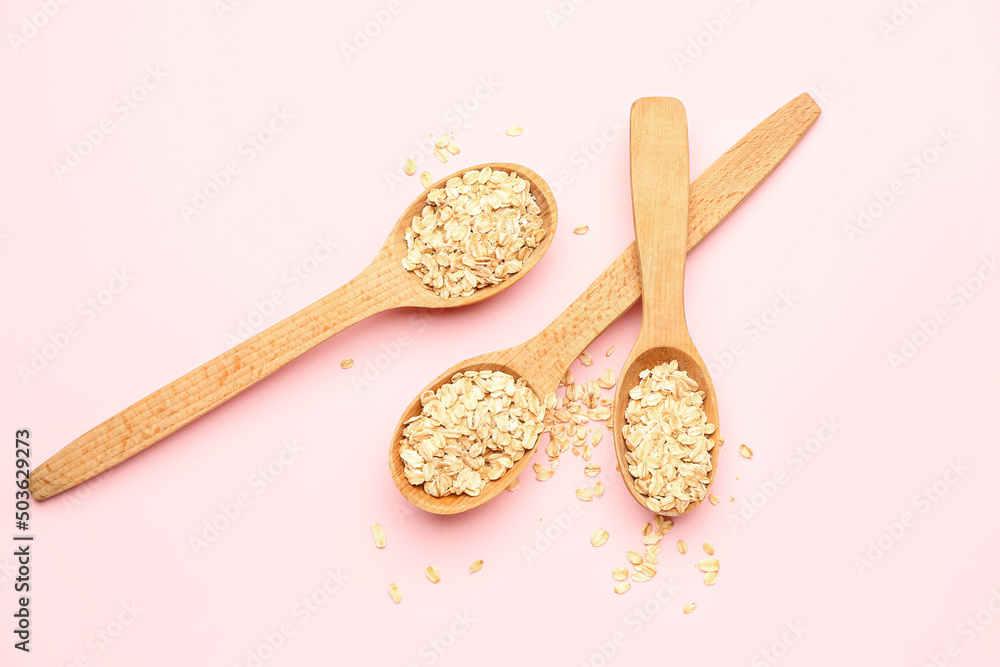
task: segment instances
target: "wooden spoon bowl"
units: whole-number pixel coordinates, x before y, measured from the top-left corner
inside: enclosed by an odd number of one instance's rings
[[[392,287],[408,297],[404,305],[432,308],[451,308],[474,304],[489,298],[510,287],[521,279],[537,264],[548,249],[555,235],[558,219],[557,210],[554,194],[542,177],[532,170],[514,163],[487,163],[464,168],[436,181],[411,203],[399,217],[373,264],[384,262],[394,269],[393,275],[397,278],[381,285],[372,285],[379,293]],[[427,194],[430,190],[442,188],[448,180],[473,170],[479,170],[487,166],[496,171],[515,172],[530,183],[530,190],[540,210],[542,226],[546,233],[542,241],[523,262],[521,271],[508,277],[501,283],[477,289],[471,296],[443,298],[422,284],[419,276],[402,268],[402,261],[407,253],[405,234],[415,216],[419,215],[426,205]]]
[[[710,376],[705,369],[705,364],[695,349],[693,356],[689,351],[671,347],[653,347],[642,351],[633,359],[628,359],[619,378],[612,414],[615,434],[614,440],[617,459],[623,480],[630,494],[639,504],[645,506],[647,496],[639,492],[635,486],[635,480],[630,473],[626,460],[627,448],[621,430],[625,423],[625,413],[628,403],[628,392],[640,382],[639,374],[644,370],[653,368],[661,364],[677,361],[679,371],[684,371],[698,384],[699,390],[705,392],[704,409],[709,423],[716,425],[716,431],[708,437],[715,443],[710,451],[711,469],[709,476],[713,480],[718,464],[718,457],[721,444],[720,439],[718,406],[713,383]],[[690,512],[703,502],[704,498],[689,503],[684,513]],[[681,513],[668,513],[664,516],[677,516]]]
[[[518,357],[503,358],[510,350],[505,350],[475,357],[452,367],[437,377],[421,391],[405,409],[393,433],[389,454],[390,473],[398,489],[407,500],[424,510],[438,514],[453,514],[462,512],[477,506],[495,497],[525,468],[542,438],[538,438],[534,449],[526,451],[513,467],[496,480],[488,481],[476,497],[465,494],[452,494],[439,497],[432,496],[424,491],[423,487],[410,484],[405,475],[405,467],[400,454],[403,430],[410,420],[420,414],[422,408],[421,397],[429,391],[436,391],[457,373],[486,370],[501,371],[519,379],[524,379],[528,387],[543,401],[546,394],[553,392],[558,384],[561,374],[555,377],[522,374]]]

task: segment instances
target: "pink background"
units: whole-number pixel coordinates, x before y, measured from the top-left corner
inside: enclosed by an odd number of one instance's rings
[[[447,312],[393,311],[359,324],[158,446],[82,487],[33,507],[32,653],[15,651],[7,628],[0,663],[43,665],[241,665],[268,664],[628,664],[640,659],[716,665],[814,664],[993,665],[1000,650],[1000,542],[996,506],[998,359],[995,348],[1000,280],[991,280],[1000,243],[995,213],[1000,9],[993,2],[897,3],[898,31],[879,31],[895,14],[891,1],[808,5],[790,0],[693,3],[569,2],[242,3],[220,16],[221,3],[15,2],[4,3],[0,75],[0,286],[3,301],[2,432],[10,445],[1,468],[12,478],[14,429],[31,428],[33,466],[103,419],[227,348],[227,338],[276,290],[281,298],[262,324],[271,324],[345,283],[369,261],[420,184],[401,175],[401,163],[433,130],[453,131],[463,152],[445,166],[423,153],[418,166],[438,176],[483,161],[515,161],[536,169],[556,188],[561,224],[548,256],[519,285],[483,305]],[[665,541],[657,578],[618,598],[609,572],[641,545],[639,527],[649,518],[616,480],[609,437],[595,450],[609,491],[595,503],[579,503],[572,492],[590,481],[572,456],[546,484],[523,474],[521,488],[463,516],[439,517],[416,512],[396,491],[385,464],[391,431],[404,405],[437,373],[463,358],[523,341],[548,323],[631,241],[627,116],[630,102],[643,95],[678,96],[688,108],[693,176],[778,106],[810,90],[824,114],[785,164],[688,259],[687,304],[691,333],[713,368],[726,442],[714,491],[725,499],[678,522]],[[639,327],[636,307],[589,348],[597,363],[573,372],[584,379],[621,365]],[[179,210],[232,159],[241,169],[201,213],[186,223]],[[52,167],[108,118],[111,129],[75,169],[59,178]],[[198,553],[189,543],[242,494],[250,504]],[[293,117],[252,160],[239,146],[271,121],[276,107]],[[24,378],[21,369],[71,322],[80,328],[38,373]],[[712,542],[722,565],[718,585],[707,589],[695,568],[701,543]],[[11,626],[13,557],[0,549],[3,628]],[[321,239],[337,247],[297,283],[288,274],[316,252]],[[267,482],[255,472],[281,457],[285,440],[299,447]],[[349,59],[342,50],[368,23],[374,37]],[[879,214],[861,235],[848,236],[861,207]],[[389,546],[378,552],[368,532],[374,521],[385,525]],[[611,532],[609,544],[594,550],[587,541],[597,527]],[[893,367],[905,339],[921,344],[913,357]],[[117,270],[129,277],[119,293],[104,292]],[[264,639],[283,629],[294,631],[272,652]],[[404,601],[393,606],[385,590],[397,581]],[[432,586],[422,572],[433,563],[444,579]],[[738,457],[741,442],[755,449],[753,461]],[[502,132],[514,123],[526,128],[515,140]],[[673,549],[678,537],[692,545],[686,557]],[[87,310],[86,299],[105,299],[101,312]],[[487,562],[480,574],[466,574],[475,559]],[[792,305],[770,310],[783,293]]]

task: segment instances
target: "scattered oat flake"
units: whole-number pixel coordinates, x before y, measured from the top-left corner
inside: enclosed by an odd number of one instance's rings
[[[615,585],[614,589],[615,593],[620,595],[624,594],[630,590],[631,585],[628,581],[624,581]]]
[[[739,448],[739,452],[741,456],[748,459],[752,459],[753,455],[753,450],[745,444],[741,444]]]
[[[536,474],[536,479],[542,482],[546,481],[551,478],[554,473],[553,469],[546,469]]]
[[[520,478],[516,478],[507,485],[506,490],[512,492],[516,490],[520,485]]]
[[[395,604],[399,604],[401,601],[401,595],[398,585],[392,582],[389,587],[388,591],[391,597]]]
[[[612,345],[606,352],[605,357],[610,357],[613,353],[615,349],[615,345]]]
[[[640,582],[638,583],[649,581],[650,577],[643,572],[639,570],[636,571],[631,574],[633,582]]]
[[[660,534],[655,532],[651,532],[643,537],[643,544],[649,546],[657,544],[662,538]]]
[[[585,351],[580,354],[579,359],[582,366],[588,367],[592,365],[593,361],[589,354]]]
[[[516,137],[521,135],[523,131],[522,127],[518,125],[513,125],[506,129],[506,135],[512,137]]]
[[[734,496],[730,496],[729,499],[730,502],[734,502],[735,501],[735,497]]]
[[[696,604],[694,603],[689,603],[684,606],[683,611],[684,614],[689,614],[693,612],[696,608]]]
[[[443,148],[447,146],[451,142],[451,138],[447,135],[440,135],[435,142],[435,146],[439,148]]]
[[[441,579],[439,571],[435,566],[430,566],[426,568],[425,573],[428,579],[433,583],[438,583]]]
[[[452,155],[456,155],[460,153],[460,149],[458,145],[453,141],[446,146],[446,150]]]
[[[423,171],[420,175],[420,180],[421,184],[424,188],[428,188],[434,183],[433,178],[429,171]]]
[[[653,524],[656,530],[662,535],[666,535],[672,528],[674,524],[672,520],[664,518],[663,516],[657,515],[654,520]]]
[[[703,548],[706,554],[710,555],[714,555],[715,551],[714,552],[714,547],[709,543],[704,543]]]
[[[710,502],[714,505],[716,505],[720,502],[720,498],[717,495],[713,494],[709,494],[709,498]]]
[[[404,173],[408,176],[411,176],[416,173],[416,169],[417,167],[415,159],[410,158],[405,161],[403,169]]]
[[[711,586],[715,584],[717,580],[718,576],[718,571],[714,572],[708,572],[704,574],[704,584],[707,586]]]
[[[448,163],[449,155],[445,149],[439,147],[434,149],[433,154],[438,161],[442,163]]]
[[[593,490],[594,497],[598,498],[604,495],[605,489],[605,485],[599,481],[595,483]]]
[[[682,539],[677,542],[677,549],[679,553],[683,554],[687,554],[687,545],[685,540]]]
[[[601,441],[603,437],[603,431],[593,430],[592,445],[597,446]]]
[[[607,542],[609,535],[608,531],[601,529],[595,530],[590,539],[590,543],[595,547],[599,547],[603,545]]]
[[[701,571],[706,572],[717,572],[719,569],[719,563],[718,559],[713,557],[709,557],[702,560],[698,563],[698,567]]]
[[[627,551],[626,553],[627,557],[631,564],[636,565],[636,566],[643,562],[643,559],[641,555],[634,551]]]
[[[475,560],[471,565],[469,569],[470,574],[478,572],[483,568],[484,562],[483,560]]]
[[[348,357],[342,360],[340,364],[341,368],[346,370],[352,368],[355,363],[353,359]]]
[[[628,579],[629,573],[627,568],[619,566],[613,569],[612,576],[616,581],[624,581]]]
[[[589,230],[589,226],[585,225],[579,225],[573,229],[574,234],[581,235],[586,234]]]
[[[376,547],[380,549],[384,548],[386,545],[386,539],[383,527],[378,523],[376,523],[371,526],[371,531],[374,541]]]
[[[614,387],[617,380],[615,373],[612,369],[606,369],[602,375],[597,381],[598,385],[602,388],[607,389]]]
[[[589,477],[595,477],[600,473],[601,469],[599,464],[593,463],[588,463],[584,469],[585,475]]]
[[[591,501],[594,497],[591,489],[587,487],[581,487],[576,490],[576,496],[581,500],[585,502]]]

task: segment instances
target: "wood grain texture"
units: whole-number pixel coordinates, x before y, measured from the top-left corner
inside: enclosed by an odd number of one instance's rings
[[[635,347],[650,347],[668,341],[678,341],[687,335],[684,307],[684,277],[688,230],[689,182],[688,132],[686,112],[679,99],[647,96],[634,101],[630,116],[630,170],[634,225],[642,279],[642,323]]]
[[[472,509],[497,496],[528,465],[532,453],[528,453],[498,480],[487,483],[479,496],[456,495],[434,498],[406,481],[399,453],[401,433],[406,422],[420,413],[420,394],[435,391],[456,373],[468,370],[501,370],[523,378],[541,398],[554,391],[569,366],[594,339],[638,301],[642,293],[637,247],[634,241],[573,303],[537,335],[517,346],[476,356],[456,364],[431,381],[405,409],[392,436],[388,456],[391,475],[402,495],[417,508],[436,514],[455,514]],[[693,248],[764,180],[800,140],[820,115],[820,109],[808,94],[804,93],[780,108],[752,130],[717,160],[690,185],[687,250]]]
[[[448,308],[476,303],[512,286],[534,267],[547,250],[555,234],[558,219],[554,195],[543,179],[534,171],[513,163],[490,163],[493,170],[514,171],[527,179],[541,211],[546,237],[525,262],[521,272],[496,285],[485,288],[468,297],[444,299],[422,285],[416,275],[403,269],[401,263],[406,252],[405,229],[426,204],[426,190],[402,212],[386,241],[370,265],[357,276],[332,293],[225,352],[142,399],[80,436],[30,473],[30,490],[35,500],[43,500],[80,483],[138,453],[215,408],[340,331],[378,312],[401,306]],[[472,166],[438,180],[431,188],[441,187],[449,178],[487,165]]]

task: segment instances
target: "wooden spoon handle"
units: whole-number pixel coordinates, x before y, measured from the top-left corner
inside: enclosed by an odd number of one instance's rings
[[[821,110],[808,93],[803,93],[780,108],[749,132],[690,184],[687,251],[695,246],[763,181],[797,144],[819,117]],[[636,302],[642,294],[637,247],[634,241],[571,305],[540,333],[520,346],[517,365],[522,370],[533,369],[532,376],[539,378],[537,390],[552,391],[567,369],[586,347]]]
[[[241,392],[321,342],[361,320],[378,312],[404,304],[410,296],[400,278],[403,269],[394,263],[388,264],[380,255],[373,263],[341,288],[225,352],[144,398],[93,428],[60,450],[30,474],[29,488],[35,500],[42,500],[76,485],[138,453]]]
[[[674,345],[687,338],[684,310],[684,276],[688,229],[689,179],[688,133],[686,112],[680,100],[664,97],[644,97],[633,102],[630,117],[630,166],[634,224],[643,286],[643,319],[637,348],[669,342]]]

